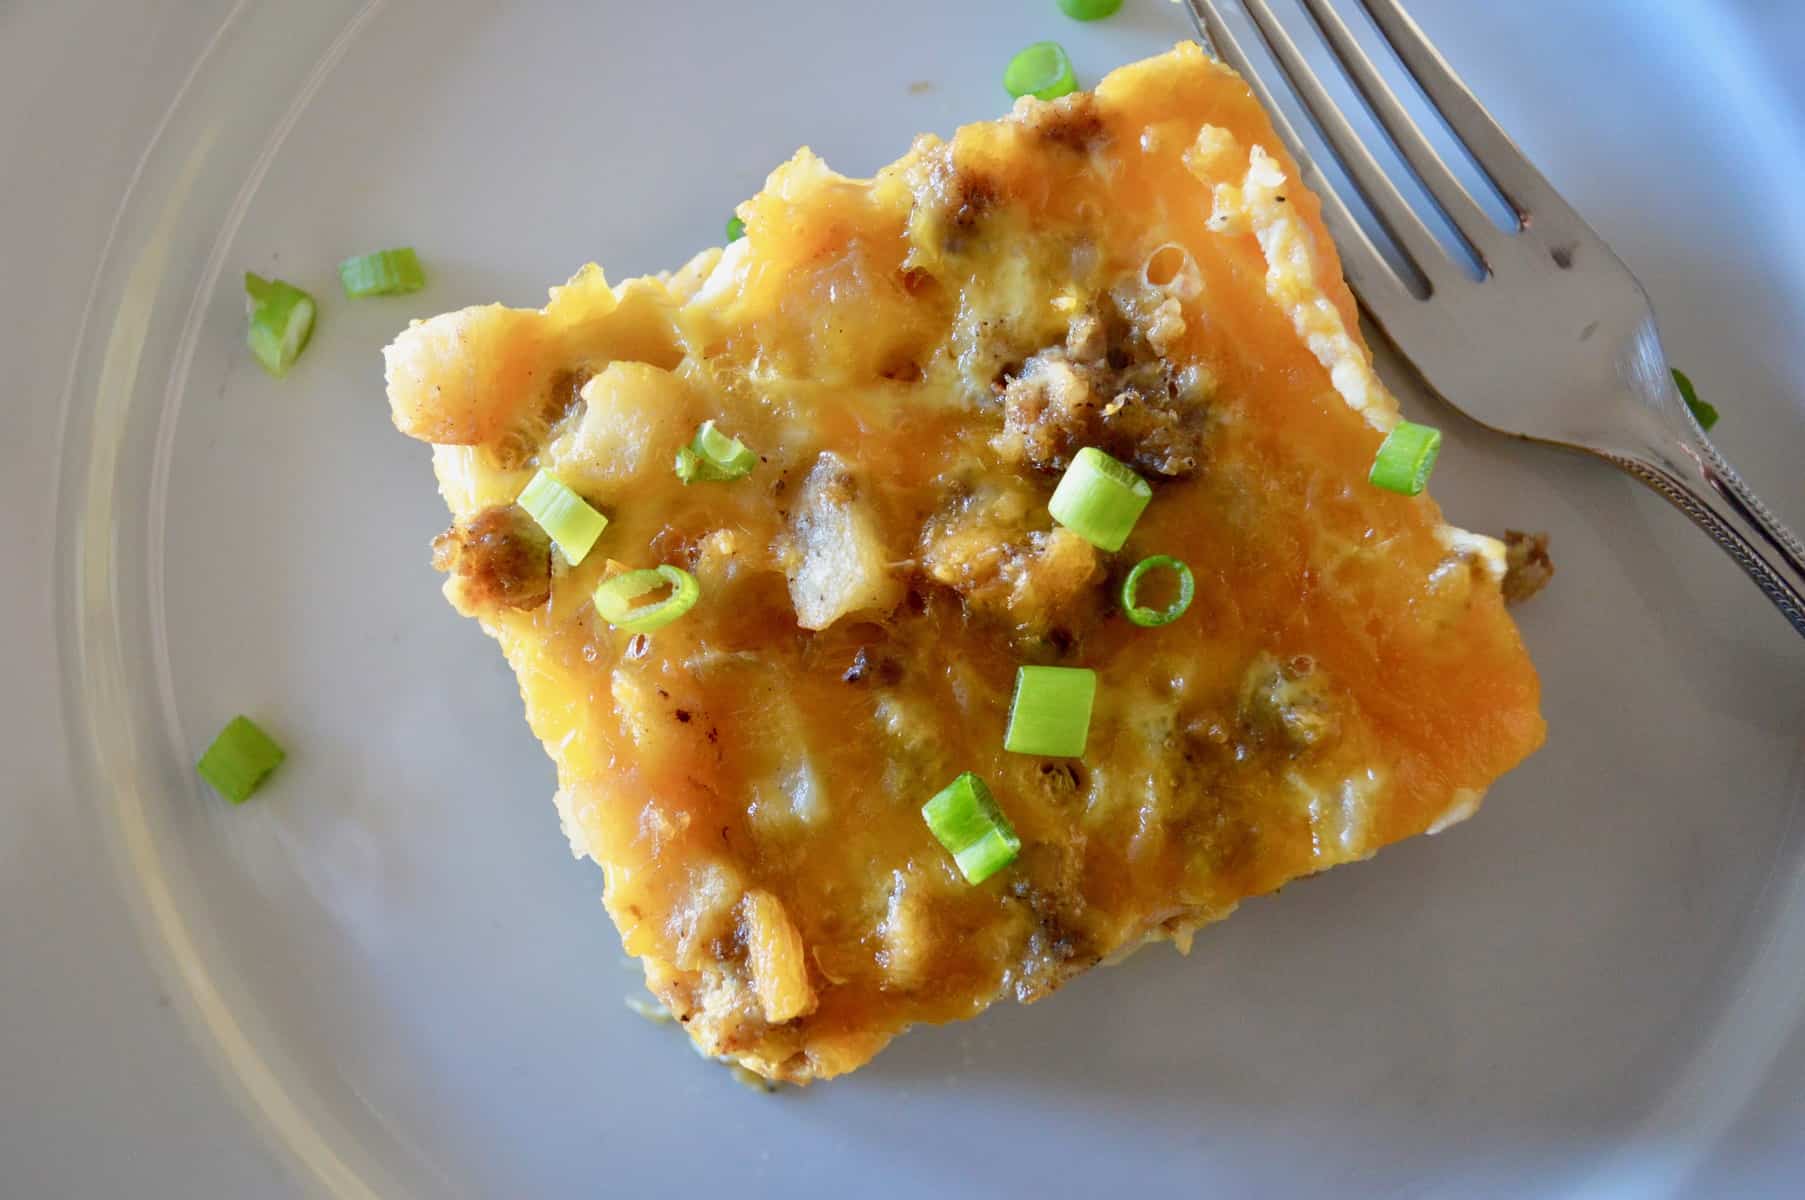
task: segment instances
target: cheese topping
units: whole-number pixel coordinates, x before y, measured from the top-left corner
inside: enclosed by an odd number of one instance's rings
[[[1244,85],[1191,45],[1055,102],[1021,101],[1005,120],[927,138],[872,180],[844,179],[804,150],[739,209],[748,235],[667,275],[614,285],[587,266],[537,311],[478,307],[413,325],[387,351],[390,402],[399,428],[428,442],[453,523],[435,551],[451,602],[499,640],[560,779],[556,809],[573,850],[605,868],[607,906],[654,992],[700,1047],[774,1079],[805,1081],[855,1068],[910,1023],[967,1017],[1003,995],[1029,1000],[1155,936],[1180,939],[1254,895],[1466,815],[1485,786],[1540,742],[1535,678],[1499,598],[1497,544],[1446,526],[1433,501],[1375,490],[1365,475],[1397,405],[1375,377],[1315,204]],[[1096,673],[1096,696],[1083,759],[1009,754],[1002,738],[1020,665],[1080,666]],[[1083,448],[1102,449],[1147,479],[1154,496],[1118,555],[1054,524],[1046,505],[1061,474]],[[1022,844],[1018,859],[971,886],[921,818],[921,805],[965,770],[983,778]],[[603,579],[663,563],[691,572],[702,595],[683,617],[646,634],[610,627],[589,599]],[[609,519],[593,551],[574,567],[510,503],[542,467]],[[1172,625],[1143,630],[1116,611],[1125,572],[1155,553],[1190,564],[1196,596]],[[706,420],[758,456],[747,477],[683,484],[672,462]]]

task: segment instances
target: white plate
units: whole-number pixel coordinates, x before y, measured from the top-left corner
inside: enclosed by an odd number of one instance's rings
[[[1550,742],[1468,825],[1260,902],[1201,937],[1190,960],[1155,949],[1032,1007],[908,1035],[856,1077],[800,1093],[758,1096],[622,1004],[636,986],[598,902],[600,876],[568,858],[549,799],[553,780],[495,648],[443,604],[424,547],[444,521],[422,450],[389,428],[376,351],[406,318],[494,298],[526,304],[591,256],[619,277],[681,262],[798,143],[853,173],[887,162],[916,133],[998,113],[1000,63],[1028,40],[1063,38],[1087,79],[1188,33],[1165,0],[1131,0],[1112,22],[1073,26],[1051,4],[572,3],[78,5],[0,15],[0,98],[5,100],[8,361],[28,363],[4,453],[5,764],[0,969],[0,1177],[8,1194],[504,1196],[738,1194],[1329,1193],[1654,1195],[1735,1185],[1772,1193],[1805,1170],[1805,834],[1805,648],[1730,565],[1660,502],[1603,468],[1481,435],[1451,415],[1438,497],[1462,525],[1551,529],[1559,577],[1521,619],[1544,679]],[[1671,351],[1724,413],[1720,443],[1782,513],[1805,525],[1805,419],[1796,349],[1805,318],[1799,17],[1778,5],[1414,4],[1477,91],[1637,271],[1654,296]],[[325,300],[312,347],[286,382],[266,379],[243,351],[239,273],[279,273]],[[189,764],[224,719],[242,710],[264,721],[293,752],[272,788],[236,810],[205,791]],[[400,242],[420,247],[433,283],[413,298],[344,303],[332,278],[339,257]]]

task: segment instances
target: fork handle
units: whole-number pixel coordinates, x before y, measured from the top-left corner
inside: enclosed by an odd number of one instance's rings
[[[1706,532],[1750,577],[1799,634],[1805,637],[1805,544],[1770,511],[1715,448],[1675,394],[1660,409],[1658,427],[1647,440],[1647,450],[1637,453],[1604,453],[1604,457],[1667,499]]]

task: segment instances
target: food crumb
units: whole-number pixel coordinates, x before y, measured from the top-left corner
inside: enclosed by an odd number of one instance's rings
[[[630,994],[624,998],[624,1003],[628,1010],[643,1018],[656,1024],[667,1024],[673,1020],[671,1014],[655,999],[644,995]]]
[[[907,84],[907,93],[913,95],[921,95],[933,91],[934,85],[930,80],[917,80]]]
[[[767,1094],[775,1094],[778,1089],[774,1083],[736,1063],[729,1063],[729,1069],[735,1081],[752,1090]]]
[[[1506,551],[1506,571],[1501,586],[1505,602],[1512,605],[1524,602],[1538,593],[1548,584],[1554,573],[1554,566],[1548,552],[1549,536],[1545,533],[1531,534],[1508,529],[1504,536]]]

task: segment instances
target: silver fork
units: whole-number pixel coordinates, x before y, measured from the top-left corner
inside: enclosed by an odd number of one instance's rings
[[[1221,17],[1222,0],[1187,0],[1203,40],[1251,85],[1323,203],[1324,220],[1339,247],[1347,280],[1369,314],[1435,392],[1474,419],[1499,432],[1598,456],[1652,488],[1685,513],[1743,568],[1797,631],[1805,636],[1805,544],[1770,512],[1715,449],[1679,395],[1663,353],[1649,300],[1629,270],[1523,155],[1395,0],[1360,0],[1402,63],[1515,212],[1517,229],[1504,232],[1486,215],[1414,121],[1329,0],[1301,0],[1324,40],[1409,166],[1484,266],[1478,281],[1446,254],[1337,106],[1266,0],[1239,0],[1260,37],[1383,229],[1426,281],[1429,294],[1420,297],[1390,265],[1309,157],[1236,33]]]

